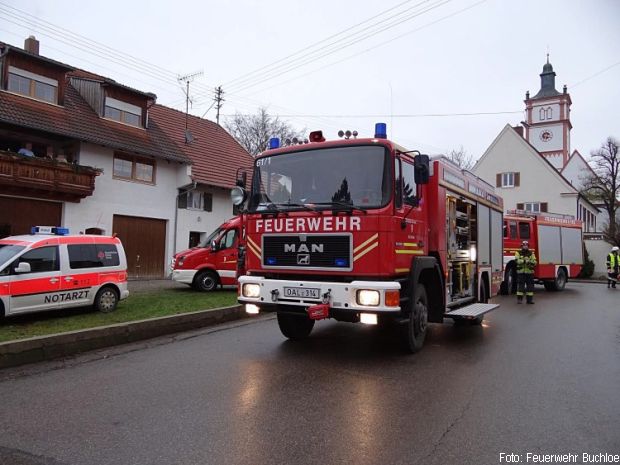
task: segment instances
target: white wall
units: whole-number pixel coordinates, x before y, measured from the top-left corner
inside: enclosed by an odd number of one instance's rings
[[[177,252],[188,248],[190,230],[191,231],[201,232],[201,240],[205,238],[221,224],[225,221],[233,217],[233,208],[229,191],[224,189],[210,188],[212,189],[200,189],[212,194],[213,201],[211,212],[201,210],[181,209],[178,210],[178,229],[176,243],[176,250]]]
[[[113,234],[113,218],[115,214],[167,220],[166,245],[166,265],[170,263],[173,247],[174,223],[179,172],[185,173],[185,165],[158,159],[156,161],[156,184],[152,185],[135,182],[113,179],[113,149],[86,143],[81,143],[79,164],[103,169],[103,173],[96,178],[94,194],[78,203],[65,203],[63,215],[63,224],[70,228],[71,233],[77,233],[92,227],[104,229],[104,234]]]
[[[492,185],[496,186],[496,174],[506,172],[520,172],[520,187],[506,188],[497,187],[496,192],[503,197],[505,210],[515,209],[517,203],[526,202],[547,202],[549,212],[573,215],[577,215],[577,207],[576,192],[566,195],[560,195],[569,191],[571,187],[566,185],[552,167],[551,167],[529,146],[525,140],[508,126],[500,134],[473,169],[474,173]]]
[[[531,144],[540,152],[555,151],[562,151],[564,147],[564,143],[563,126],[560,124],[551,124],[543,126],[532,127],[529,132],[529,139]],[[552,138],[546,142],[541,139],[541,134],[546,131],[552,132]]]
[[[606,259],[611,249],[611,245],[602,240],[585,240],[584,242],[589,255],[589,259],[593,261],[595,266],[593,277],[607,277],[606,266]]]

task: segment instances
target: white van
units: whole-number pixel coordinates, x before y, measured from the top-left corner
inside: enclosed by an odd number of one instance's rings
[[[119,239],[115,237],[91,235],[69,235],[67,229],[52,227],[33,227],[33,234],[0,238],[0,316],[10,315],[38,311],[92,305],[99,311],[108,312],[114,311],[119,300],[127,298],[129,294],[127,287],[127,263],[123,247]]]

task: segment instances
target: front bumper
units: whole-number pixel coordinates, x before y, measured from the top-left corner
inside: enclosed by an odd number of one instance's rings
[[[197,271],[193,269],[189,270],[181,269],[172,269],[171,279],[184,284],[192,284]]]
[[[244,297],[241,293],[238,299],[241,304],[253,304],[266,310],[272,310],[275,305],[287,305],[305,307],[323,303],[329,304],[330,308],[341,311],[354,313],[359,312],[369,313],[396,314],[400,312],[400,306],[385,306],[385,292],[389,290],[401,290],[400,283],[389,281],[354,281],[349,283],[270,279],[253,276],[241,276],[239,280],[239,289],[242,294],[243,285],[247,283],[259,284],[261,294],[257,297]],[[379,305],[366,306],[356,303],[357,290],[377,290],[380,294]],[[285,288],[302,289],[319,289],[319,298],[285,296]]]

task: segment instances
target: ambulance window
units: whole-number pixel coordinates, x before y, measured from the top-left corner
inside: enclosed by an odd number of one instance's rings
[[[530,223],[526,222],[519,222],[519,235],[520,239],[530,239]]]
[[[226,232],[222,238],[220,242],[220,249],[229,248],[233,246],[235,241],[236,235],[236,229],[231,229]]]
[[[69,260],[71,269],[76,269],[102,267],[118,266],[120,262],[117,247],[113,244],[78,244],[74,245],[68,245]]]
[[[31,250],[23,255],[18,259],[18,263],[26,262],[30,264],[31,269],[31,273],[35,273],[57,271],[59,270],[58,251],[58,246],[51,246],[49,247],[42,247]]]

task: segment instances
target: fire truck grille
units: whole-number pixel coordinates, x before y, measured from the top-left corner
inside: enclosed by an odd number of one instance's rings
[[[352,264],[351,235],[315,234],[316,235],[267,235],[263,236],[263,266],[267,268],[323,269],[334,269],[351,270]]]

